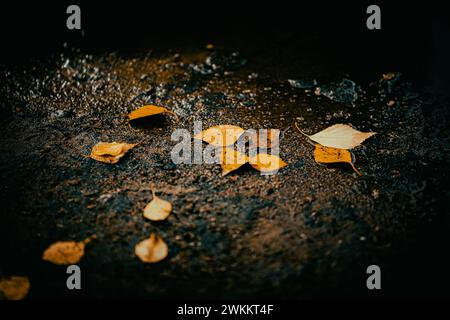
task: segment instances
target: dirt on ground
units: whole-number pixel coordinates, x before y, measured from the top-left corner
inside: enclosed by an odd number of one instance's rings
[[[430,273],[444,267],[439,261],[445,253],[444,215],[449,196],[449,110],[447,101],[415,90],[414,84],[402,75],[387,80],[375,73],[366,76],[371,81],[361,82],[346,74],[327,71],[327,62],[312,61],[307,51],[301,61],[291,65],[274,47],[261,50],[215,45],[129,52],[86,52],[68,48],[54,55],[19,65],[0,67],[1,137],[0,142],[1,201],[0,234],[0,274],[29,276],[31,284],[29,298],[62,297],[219,298],[349,296],[368,296],[366,267],[375,263],[382,268],[387,292],[398,293],[411,275],[408,267]],[[275,175],[265,176],[247,166],[222,177],[220,165],[210,164],[173,164],[170,153],[176,142],[170,139],[174,129],[184,128],[192,132],[194,121],[202,121],[204,127],[231,123],[246,129],[272,128],[281,129],[280,156],[288,165]],[[319,165],[314,161],[313,146],[292,126],[295,121],[305,132],[312,134],[336,123],[350,124],[361,131],[378,132],[353,151],[360,177],[347,165]],[[81,263],[82,291],[67,291],[65,268],[42,261],[42,253],[52,243],[63,240],[79,241],[97,235],[86,247]],[[101,163],[85,157],[99,141],[141,142],[115,165]],[[169,246],[169,256],[157,264],[144,264],[134,255],[134,246],[153,232],[161,236]],[[159,196],[173,204],[173,212],[165,222],[150,222],[142,216],[143,209],[152,198],[152,184]],[[126,114],[146,103],[166,107],[179,115],[180,121],[169,115],[157,116],[129,124]],[[351,80],[340,98],[323,92],[337,92],[343,78]],[[322,95],[315,94],[316,87],[321,87]],[[297,85],[288,79],[302,80]]]

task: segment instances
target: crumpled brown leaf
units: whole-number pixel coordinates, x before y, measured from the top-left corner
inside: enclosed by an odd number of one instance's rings
[[[70,241],[60,241],[56,242],[51,245],[45,250],[43,254],[42,259],[58,265],[67,265],[76,264],[80,261],[84,254],[85,245],[90,242],[92,238],[96,238],[94,236],[84,240],[80,242]]]
[[[135,247],[135,253],[142,262],[147,263],[155,263],[160,261],[167,257],[168,253],[168,247],[166,243],[158,236],[152,233],[149,239],[146,239],[138,243]]]
[[[133,144],[113,142],[109,143],[105,142],[100,142],[93,146],[90,156],[94,160],[102,162],[111,164],[116,163],[131,149],[138,144]]]
[[[8,277],[0,279],[0,291],[6,299],[11,300],[21,300],[25,298],[30,288],[30,282],[28,278],[23,276],[12,276]]]

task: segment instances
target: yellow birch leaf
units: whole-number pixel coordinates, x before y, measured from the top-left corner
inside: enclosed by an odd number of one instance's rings
[[[160,237],[156,237],[154,233],[152,233],[149,239],[146,239],[138,243],[135,247],[135,253],[143,263],[155,263],[160,261],[164,259],[168,254],[168,246]]]
[[[275,171],[283,167],[287,166],[287,165],[282,159],[275,155],[268,154],[264,154],[260,153],[255,156],[251,157],[249,161],[251,166],[257,170],[264,173],[267,173]]]
[[[27,277],[19,276],[9,276],[11,277],[6,277],[0,280],[0,291],[6,299],[11,300],[21,300],[25,298],[30,288],[30,282]]]
[[[355,172],[359,175],[362,174],[355,168],[353,158],[354,158],[351,152],[347,150],[343,149],[327,147],[317,144],[316,143],[314,153],[315,161],[319,163],[341,163],[339,162],[349,163]]]
[[[170,214],[172,210],[172,205],[171,203],[156,196],[153,190],[152,191],[153,197],[152,201],[150,201],[144,209],[144,214],[143,212],[144,217],[152,221],[158,221],[165,220]]]
[[[245,139],[250,142],[250,148],[259,148],[270,149],[279,146],[279,139],[280,129],[265,129],[265,134],[259,130],[254,131],[253,134],[249,134],[249,130],[244,134],[246,134]]]
[[[238,139],[244,132],[245,130],[240,127],[232,125],[217,125],[219,126],[214,126],[207,129],[201,132],[194,137],[196,139],[202,140],[207,143],[216,146],[221,146],[223,147],[234,144]]]
[[[229,173],[239,168],[243,165],[248,162],[248,157],[244,154],[232,148],[224,148],[222,149],[221,158],[222,176],[224,176]]]
[[[59,241],[51,245],[45,250],[43,254],[42,259],[58,265],[67,265],[76,264],[80,261],[84,254],[85,245],[91,241],[91,238],[87,238],[86,240],[80,242],[70,241]]]
[[[164,107],[157,106],[153,105],[146,105],[142,107],[135,110],[128,114],[129,121],[130,120],[132,120],[150,116],[160,114],[167,113],[175,115],[178,119],[178,115]]]

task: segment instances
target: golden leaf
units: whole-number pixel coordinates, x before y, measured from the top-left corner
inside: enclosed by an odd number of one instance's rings
[[[131,149],[138,144],[133,144],[113,142],[109,143],[105,142],[99,142],[92,148],[90,157],[95,160],[106,163],[117,163],[121,157],[122,157]]]
[[[239,168],[243,165],[248,162],[248,157],[244,154],[232,148],[224,148],[222,149],[221,158],[222,176],[224,176],[229,173]]]
[[[45,250],[43,254],[42,259],[58,265],[67,265],[76,264],[80,261],[84,254],[85,245],[91,241],[91,238],[87,238],[86,240],[80,242],[70,241],[59,241],[51,245]]]
[[[170,214],[172,210],[172,205],[171,203],[156,196],[154,191],[152,190],[153,199],[147,205],[144,209],[144,214],[143,212],[144,217],[152,221],[158,221],[165,220]]]
[[[164,259],[168,254],[168,246],[160,237],[156,237],[154,233],[152,233],[149,239],[146,239],[138,243],[135,247],[135,253],[143,263],[155,263],[160,261]]]
[[[160,114],[167,113],[175,115],[178,119],[178,115],[164,107],[157,106],[153,105],[146,105],[133,111],[129,114],[128,115],[129,120],[132,120],[150,116]]]
[[[273,148],[279,146],[279,134],[280,130],[278,129],[267,129],[265,134],[261,134],[263,133],[259,130],[254,132],[254,134],[249,134],[246,138],[251,141],[250,147],[257,148],[255,147],[267,149]]]
[[[19,276],[10,276],[0,280],[0,290],[3,294],[8,300],[20,300],[24,299],[28,292],[30,288],[30,282],[27,277]]]
[[[245,130],[237,126],[231,125],[217,125],[219,126],[214,126],[207,129],[201,132],[194,137],[196,139],[202,140],[206,142],[215,146],[221,146],[223,147],[234,144],[238,139],[244,132]]]
[[[349,163],[352,167],[355,172],[359,175],[361,174],[355,167],[352,153],[350,151],[343,149],[327,147],[317,144],[316,143],[314,153],[315,161],[319,163],[338,163],[342,162]]]
[[[265,154],[261,153],[255,156],[251,157],[249,161],[251,166],[257,170],[264,173],[267,173],[275,171],[283,167],[287,166],[287,165],[282,159],[277,156],[269,154]]]
[[[325,129],[313,135],[308,135],[306,134],[298,128],[297,124],[295,124],[297,128],[302,134],[306,136],[310,139],[324,146],[335,148],[344,149],[351,149],[355,147],[360,145],[363,141],[372,136],[376,134],[375,132],[361,132],[352,128],[351,126],[343,124],[336,124]]]

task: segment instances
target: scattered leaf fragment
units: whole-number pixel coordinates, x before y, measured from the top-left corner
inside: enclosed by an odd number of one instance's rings
[[[315,144],[314,155],[315,161],[319,163],[338,163],[342,162],[349,163],[355,172],[359,175],[362,174],[355,168],[354,163],[354,158],[351,152],[347,150],[343,149],[328,147],[317,144]]]
[[[30,282],[28,278],[23,276],[9,276],[11,277],[6,277],[0,280],[0,291],[6,299],[11,300],[21,300],[25,298],[30,288]]]
[[[109,143],[105,142],[99,142],[92,148],[90,157],[95,160],[100,162],[109,163],[116,163],[131,149],[138,144],[133,144],[113,142]]]
[[[160,261],[164,259],[168,254],[168,247],[166,243],[158,236],[152,233],[149,239],[146,239],[138,243],[135,247],[135,253],[143,263],[155,263]]]
[[[308,135],[298,128],[296,123],[297,128],[302,134],[306,136],[310,139],[324,146],[335,148],[344,149],[351,149],[355,147],[360,145],[363,141],[372,136],[376,134],[375,132],[363,132],[353,129],[351,126],[343,124],[336,124],[325,129],[313,135]]]
[[[153,198],[147,205],[144,209],[144,214],[143,212],[144,217],[152,221],[161,221],[166,219],[170,214],[172,210],[172,205],[171,203],[156,196],[154,191],[152,188],[152,192]]]
[[[395,101],[394,100],[390,100],[387,104],[390,108],[391,107],[395,105]]]
[[[178,115],[164,107],[157,106],[153,105],[146,105],[142,107],[135,110],[128,114],[128,116],[129,120],[133,120],[150,116],[166,113],[171,114],[178,118]]]
[[[259,153],[255,156],[251,157],[249,161],[251,166],[257,170],[264,173],[269,173],[277,170],[283,167],[287,166],[287,165],[282,159],[275,155]]]
[[[91,238],[88,238],[83,241],[79,242],[71,241],[60,241],[56,242],[51,245],[45,250],[43,254],[42,259],[58,265],[67,265],[76,264],[80,261],[84,254],[85,245],[91,241]]]
[[[221,158],[222,176],[224,176],[231,172],[236,170],[246,163],[248,162],[248,157],[244,154],[232,148],[224,148],[222,149]]]
[[[214,126],[207,129],[201,132],[195,136],[195,139],[203,140],[203,141],[216,146],[222,146],[222,147],[234,144],[238,139],[245,131],[245,130],[240,127],[232,125],[217,125],[219,126]]]

